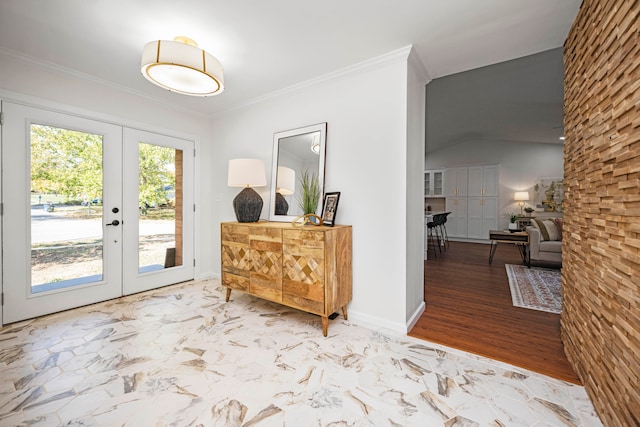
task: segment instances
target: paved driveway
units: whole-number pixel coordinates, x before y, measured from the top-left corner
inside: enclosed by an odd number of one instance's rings
[[[44,212],[43,209],[31,209],[32,243],[43,243],[98,238],[102,237],[102,221],[100,218],[90,219],[81,219],[64,217],[61,213],[53,212]],[[164,234],[172,234],[175,232],[173,220],[144,220],[140,222],[140,235],[145,236]],[[125,234],[128,229],[125,227]]]

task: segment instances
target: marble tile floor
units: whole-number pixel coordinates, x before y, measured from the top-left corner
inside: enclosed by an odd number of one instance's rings
[[[601,426],[584,388],[498,362],[392,332],[368,329],[338,318],[330,322],[328,338],[322,337],[321,318],[233,291],[230,303],[224,303],[224,290],[216,280],[185,283],[9,325],[0,330],[0,426],[444,426]]]

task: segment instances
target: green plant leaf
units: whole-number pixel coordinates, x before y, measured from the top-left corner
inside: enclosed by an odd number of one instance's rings
[[[316,213],[319,199],[320,197],[320,188],[316,174],[311,174],[307,168],[301,175],[299,180],[302,189],[302,193],[298,199],[298,203],[304,214]]]

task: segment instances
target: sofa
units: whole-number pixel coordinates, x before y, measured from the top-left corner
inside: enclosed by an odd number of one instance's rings
[[[561,227],[556,226],[557,221],[547,220],[543,221],[535,220],[533,225],[525,227],[529,237],[529,261],[542,261],[562,263],[562,232]],[[555,227],[555,234],[551,227]]]

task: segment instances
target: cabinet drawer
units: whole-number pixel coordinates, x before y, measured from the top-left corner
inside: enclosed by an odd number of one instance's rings
[[[285,230],[282,234],[283,252],[290,254],[297,254],[312,255],[318,257],[324,257],[324,248],[325,244],[324,239],[324,233],[311,230]]]
[[[285,279],[283,279],[283,299],[284,303],[301,309],[305,311],[309,311],[318,314],[324,314],[325,308],[325,289],[323,281],[310,283],[306,283]]]
[[[224,243],[232,242],[238,244],[243,244],[248,246],[249,242],[249,227],[245,226],[225,224],[221,224],[221,241]]]
[[[247,271],[245,275],[239,275],[233,274],[223,271],[222,274],[222,285],[233,289],[240,290],[245,292],[249,292],[249,285],[250,279]]]
[[[282,301],[282,286],[280,280],[276,280],[271,276],[252,272],[250,275],[250,281],[249,292],[256,296],[276,302],[281,303]]]

